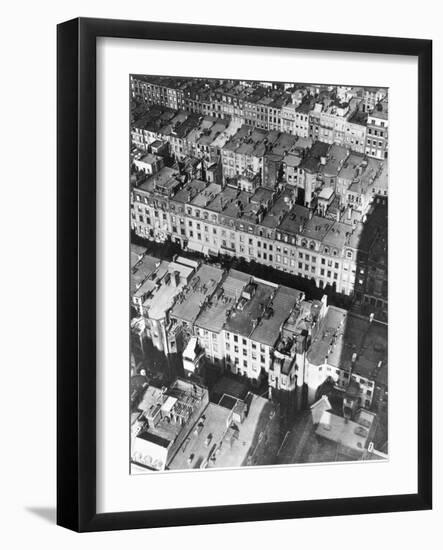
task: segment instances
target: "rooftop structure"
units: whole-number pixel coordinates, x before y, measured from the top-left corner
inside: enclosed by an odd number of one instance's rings
[[[155,470],[164,470],[207,405],[208,401],[208,392],[205,388],[195,383],[177,379],[167,390],[148,386],[138,406],[140,413],[137,417],[133,418],[132,428],[131,455],[132,461],[141,466]]]

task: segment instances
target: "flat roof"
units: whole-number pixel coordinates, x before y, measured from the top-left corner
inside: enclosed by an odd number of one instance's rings
[[[367,444],[371,426],[375,416],[371,414],[372,420],[369,427],[364,426],[357,422],[349,420],[337,415],[330,411],[324,411],[322,415],[318,426],[316,430],[316,434],[330,440],[357,451],[363,452]]]
[[[215,454],[215,460],[209,460],[208,468],[224,468],[235,467],[246,465],[246,460],[251,449],[255,449],[260,439],[276,411],[275,404],[262,397],[249,393],[244,401],[248,404],[247,415],[242,423],[236,423],[226,434]]]
[[[303,294],[301,291],[283,286],[279,286],[272,301],[271,311],[269,317],[263,316],[258,324],[251,334],[250,338],[255,341],[268,346],[274,346],[280,335],[280,330],[284,322],[289,316],[296,303],[302,298]]]
[[[348,156],[349,152],[346,147],[333,144],[330,149],[328,154],[328,158],[326,163],[323,168],[323,172],[324,176],[329,177],[336,177],[343,163]]]
[[[287,166],[292,167],[297,167],[300,165],[301,161],[301,157],[293,153],[289,153],[284,156],[283,161]]]
[[[266,284],[261,282],[254,282],[255,288],[256,289],[252,299],[248,300],[245,298],[242,299],[235,309],[234,308],[226,321],[225,330],[248,337],[254,329],[257,321],[263,314],[269,302],[271,295],[275,292],[276,288],[270,284]]]
[[[190,428],[190,424],[196,419],[206,405],[205,394],[207,399],[207,389],[186,380],[177,379],[170,386],[166,392],[152,386],[148,386],[138,407],[146,419],[151,418],[151,422],[155,417],[155,424],[144,430],[137,435],[138,438],[163,446],[162,440],[167,441],[174,442],[181,432]],[[171,410],[185,420],[183,424],[178,421],[171,421],[168,414]]]
[[[341,169],[338,175],[340,177],[348,180],[352,180],[356,176],[357,170],[359,166],[362,162],[365,157],[361,154],[357,154],[359,153],[352,152],[343,164]]]
[[[352,228],[348,225],[344,223],[340,222],[333,222],[330,228],[324,237],[322,241],[323,245],[326,245],[340,249],[340,253],[344,247],[346,243],[348,236],[352,233]]]
[[[211,296],[216,289],[223,275],[223,269],[207,264],[202,264],[192,278],[188,285],[184,288],[180,298],[175,304],[171,312],[171,316],[190,323],[194,323],[202,308],[203,302],[207,296]]]
[[[296,204],[291,209],[283,219],[279,226],[280,230],[293,234],[300,234],[300,228],[303,227],[306,222],[309,218],[309,208]]]
[[[387,326],[375,320],[371,323],[368,317],[363,317],[330,305],[326,314],[312,339],[307,355],[308,360],[311,364],[320,365],[326,360],[328,365],[350,371],[365,378],[374,380],[378,378],[381,383],[387,384]],[[352,363],[354,352],[356,356],[356,362]]]
[[[212,450],[214,444],[218,445],[223,438],[228,428],[229,420],[232,415],[231,410],[219,405],[210,402],[196,423],[194,429],[190,432],[178,451],[169,465],[169,469],[197,469],[206,463]]]
[[[219,333],[223,328],[226,318],[227,311],[234,306],[240,296],[243,289],[250,280],[251,276],[245,273],[232,269],[221,284],[218,289],[209,302],[202,309],[195,323],[196,326],[212,332]]]
[[[143,304],[148,310],[149,319],[156,320],[163,319],[174,304],[177,297],[188,282],[194,270],[192,267],[175,262],[168,262],[166,271],[164,272],[159,284],[156,285],[156,290],[147,298]]]

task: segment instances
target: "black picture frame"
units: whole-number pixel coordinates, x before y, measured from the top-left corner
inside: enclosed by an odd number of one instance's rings
[[[57,524],[79,532],[310,517],[431,509],[432,502],[432,228],[432,40],[241,28],[168,23],[79,18],[59,24],[57,34],[57,139],[57,178],[58,182],[57,215],[57,287],[57,424]],[[96,509],[96,254],[96,43],[97,37],[142,39],[319,50],[416,56],[418,60],[418,246],[418,489],[416,494],[237,505],[97,514]]]

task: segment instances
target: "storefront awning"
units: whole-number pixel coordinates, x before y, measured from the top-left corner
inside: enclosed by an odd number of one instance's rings
[[[202,248],[203,248],[201,244],[196,243],[192,242],[188,242],[188,244],[187,246],[189,250],[192,250],[198,252],[202,252]]]

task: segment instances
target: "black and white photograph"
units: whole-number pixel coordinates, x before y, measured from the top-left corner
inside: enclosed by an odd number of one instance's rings
[[[105,549],[215,550],[241,547],[268,550],[288,540],[291,547],[337,550],[355,540],[359,550],[415,548],[441,539],[443,484],[435,481],[442,460],[443,358],[442,245],[443,165],[434,151],[442,151],[443,39],[437,3],[425,0],[418,6],[386,2],[381,6],[275,1],[267,7],[235,0],[155,3],[106,1],[25,2],[4,7],[2,113],[3,142],[2,229],[2,355],[3,451],[1,455],[2,546],[8,550],[32,549],[40,539],[48,550]]]
[[[130,473],[141,474],[171,470],[200,470],[389,460],[388,421],[388,260],[389,90],[365,83],[285,82],[217,79],[131,74],[129,80],[129,167],[128,186],[130,201],[130,316],[129,385]]]

